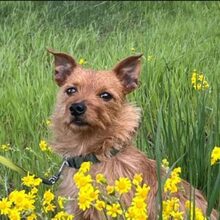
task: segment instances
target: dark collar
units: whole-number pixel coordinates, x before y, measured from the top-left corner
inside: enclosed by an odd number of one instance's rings
[[[67,161],[68,165],[68,167],[75,168],[75,169],[79,169],[82,163],[85,162],[89,162],[89,161],[93,163],[93,164],[97,163],[101,163],[100,162],[94,153],[89,153],[91,154],[88,154],[84,156],[81,156],[83,155],[68,158],[64,159]]]
[[[79,169],[82,163],[85,162],[89,162],[89,161],[93,163],[93,164],[102,162],[100,161],[99,160],[94,153],[91,153],[84,156],[81,155],[79,156],[65,158],[57,174],[48,179],[46,179],[42,178],[43,183],[48,185],[52,185],[56,183],[60,176],[64,168],[67,167],[78,169]],[[110,157],[112,157],[116,155],[119,151],[113,147],[112,148],[110,151]]]
[[[100,163],[99,159],[98,159],[94,153],[89,153],[91,154],[88,154],[84,156],[81,156],[83,155],[68,158],[64,159],[67,161],[69,167],[76,168],[74,169],[79,169],[82,163],[85,162],[89,162],[89,161],[93,163],[93,164],[98,163]],[[112,147],[112,149],[110,151],[110,157],[112,157],[116,155],[116,154],[120,151]]]

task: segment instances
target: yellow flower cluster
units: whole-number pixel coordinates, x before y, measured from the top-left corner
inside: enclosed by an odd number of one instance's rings
[[[181,172],[181,168],[179,167],[174,169],[171,173],[169,178],[165,181],[164,188],[164,192],[168,194],[166,194],[167,199],[162,201],[163,208],[162,217],[163,215],[163,220],[171,220],[169,219],[177,220],[181,220],[185,219],[186,216],[191,218],[189,219],[192,220],[194,219],[199,220],[206,220],[202,212],[199,208],[195,207],[195,218],[193,218],[193,207],[190,201],[185,202],[185,207],[188,211],[188,213],[184,213],[180,208],[180,199],[174,196],[175,194],[173,193],[177,193],[179,189],[181,190],[180,186],[181,180],[180,176],[179,176]],[[168,161],[164,161],[167,163],[168,165]]]
[[[220,147],[216,146],[215,146],[212,151],[211,156],[211,165],[213,165],[217,163],[219,160],[220,162]]]
[[[170,177],[166,179],[164,186],[164,191],[166,194],[166,199],[165,199],[162,201],[163,209],[162,215],[164,220],[174,219],[175,220],[182,220],[184,217],[184,213],[180,211],[180,202],[178,198],[172,195],[177,192],[178,192],[179,188],[179,184],[181,183],[180,172],[181,174],[181,168],[179,167],[171,171]],[[169,169],[169,162],[165,159],[161,161],[163,165],[168,172]]]
[[[80,209],[84,210],[88,209],[98,200],[99,194],[99,190],[92,185],[92,178],[90,174],[88,174],[89,169],[90,171],[91,163],[89,162],[84,162],[81,166],[78,172],[75,174],[73,178],[77,188],[79,189],[78,198],[78,204]],[[100,207],[100,204],[97,206]]]
[[[34,213],[35,207],[35,199],[36,195],[35,191],[33,191],[26,193],[25,190],[19,190],[21,191],[15,190],[11,192],[7,198],[2,198],[0,201],[0,214],[8,216],[9,219],[14,219],[19,220],[23,217],[25,216],[28,220],[32,218],[32,219],[36,219],[36,214]]]
[[[11,150],[10,144],[2,144],[0,148],[0,151],[2,151],[6,152],[10,150]]]
[[[136,174],[132,181],[126,177],[121,177],[115,181],[113,185],[108,185],[106,178],[103,174],[97,174],[94,180],[88,173],[91,165],[90,162],[84,162],[78,172],[73,177],[75,184],[79,191],[78,196],[78,202],[79,208],[84,211],[94,206],[98,211],[104,211],[105,215],[113,218],[122,217],[129,220],[139,220],[143,219],[145,220],[148,218],[147,211],[147,198],[150,187],[145,184],[142,184],[142,179],[143,179],[141,174]],[[123,203],[121,200],[121,196],[131,191],[134,186],[135,194],[129,207],[125,208]]]
[[[203,73],[199,73],[197,70],[193,70],[191,80],[192,85],[195,90],[207,90],[209,88],[209,84],[205,78],[204,74]]]
[[[45,140],[41,140],[39,144],[39,146],[41,150],[41,151],[46,152],[51,152],[51,149]]]
[[[179,167],[177,168],[176,168],[171,172],[170,176],[166,181],[164,185],[164,192],[174,193],[178,191],[178,186],[181,181],[181,180],[180,176],[179,176],[181,172],[181,168]]]
[[[164,201],[163,200],[162,206],[163,204],[163,210],[162,217],[163,215],[163,220],[171,220],[169,219],[178,220],[183,220],[183,215],[184,213],[180,211],[180,203],[179,199],[175,197],[171,197],[171,198]]]
[[[147,220],[148,219],[147,206],[147,200],[148,194],[150,190],[150,187],[145,184],[141,185],[141,181],[139,185],[138,182],[134,181],[132,182],[135,182],[137,188],[134,196],[132,199],[131,205],[130,208],[129,206],[125,215],[127,220],[139,220],[143,219]]]
[[[36,178],[35,175],[30,175],[28,171],[28,173],[27,176],[23,177],[22,179],[23,185],[27,186],[28,187],[34,187],[39,186],[42,181],[40,178]]]
[[[9,219],[15,220],[19,220],[24,217],[28,220],[32,220],[37,219],[37,216],[35,212],[35,205],[36,195],[38,191],[36,187],[40,185],[41,181],[41,179],[37,178],[33,175],[30,175],[28,172],[28,175],[22,178],[23,185],[24,185],[31,188],[29,192],[27,192],[24,190],[19,190],[21,191],[16,190],[12,191],[7,198],[3,198],[0,202],[0,214],[8,216]]]
[[[43,199],[43,203],[44,211],[47,213],[51,211],[54,211],[55,207],[56,207],[53,203],[53,201],[55,197],[53,193],[49,190],[48,190],[44,192]]]
[[[126,177],[121,177],[114,182],[113,185],[109,185],[105,176],[99,173],[93,178],[89,173],[91,166],[91,162],[84,162],[81,166],[78,172],[74,175],[73,179],[77,188],[79,190],[77,198],[78,205],[81,210],[85,211],[91,208],[104,212],[106,219],[113,218],[131,220],[148,220],[148,195],[150,191],[150,187],[143,183],[143,179],[142,174],[135,174],[132,180]],[[35,220],[39,217],[43,219],[47,219],[49,215],[51,220],[73,220],[74,216],[64,211],[64,202],[69,199],[59,196],[57,199],[51,190],[44,191],[43,198],[38,197],[38,187],[42,181],[34,175],[29,174],[22,178],[22,184],[30,190],[15,190],[10,193],[8,197],[5,197],[0,200],[0,218],[3,216],[11,220],[21,220],[19,219]],[[182,220],[186,218],[188,219],[205,220],[207,219],[199,208],[193,206],[192,202],[188,201],[185,203],[186,213],[182,212],[180,206],[180,200],[175,195],[180,189],[181,177],[180,179],[181,168],[179,167],[170,172],[170,176],[166,180],[164,184],[164,190],[165,196],[162,202],[163,208],[162,216],[164,220]],[[133,189],[134,195],[129,206],[125,206],[122,199],[125,194],[131,192]],[[219,147],[216,146],[213,150],[214,164],[219,158]],[[162,161],[162,165],[164,168],[169,170],[169,163],[166,159]],[[41,213],[36,210],[40,202]],[[76,198],[69,198],[74,200]]]
[[[8,196],[0,200],[0,220],[1,216],[5,216],[11,220],[19,220],[23,219],[30,220],[35,220],[39,218],[36,216],[41,216],[41,219],[47,219],[46,214],[55,210],[55,207],[58,211],[58,207],[55,206],[55,197],[53,193],[49,190],[46,191],[43,196],[43,209],[44,213],[37,213],[37,203],[42,203],[42,201],[38,194],[38,189],[37,187],[41,184],[42,180],[28,173],[25,177],[22,178],[22,185],[29,187],[29,191],[21,190],[20,191],[16,190],[12,191]],[[63,206],[64,198],[59,196],[57,201],[61,211],[56,214],[52,220],[71,220],[75,217],[61,210],[65,207]]]
[[[148,220],[148,213],[147,200],[150,189],[150,187],[143,183],[143,179],[141,174],[136,174],[132,181],[125,177],[121,177],[115,181],[114,185],[108,185],[107,181],[103,174],[96,174],[95,181],[88,172],[90,171],[91,163],[87,162],[82,164],[82,165],[78,172],[73,177],[75,183],[79,191],[78,196],[78,202],[79,208],[84,211],[93,207],[99,211],[104,211],[105,215],[114,218],[121,218],[128,220]],[[166,193],[165,200],[162,201],[163,209],[162,215],[164,220],[168,220],[172,219],[177,220],[183,220],[187,214],[181,211],[180,204],[180,200],[174,196],[176,192],[180,189],[181,177],[180,179],[181,168],[179,167],[174,169],[171,173],[169,178],[165,181],[164,188],[164,192]],[[133,187],[134,191],[134,195],[131,202],[130,206],[125,207],[121,199],[122,195],[129,192]],[[196,208],[196,220],[205,219],[200,209]],[[166,159],[162,161],[164,167],[168,169],[169,163]],[[186,203],[186,208],[189,209],[189,203]]]

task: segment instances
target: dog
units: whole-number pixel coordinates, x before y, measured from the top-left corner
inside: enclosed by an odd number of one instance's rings
[[[157,166],[155,161],[147,158],[145,154],[133,146],[133,139],[139,126],[140,116],[140,109],[126,101],[126,96],[138,87],[139,77],[141,69],[141,55],[131,56],[121,61],[111,70],[104,70],[98,71],[90,69],[86,69],[79,65],[73,57],[67,54],[49,50],[50,53],[54,55],[55,71],[54,79],[59,87],[55,109],[52,118],[53,139],[52,144],[53,150],[65,158],[70,157],[82,156],[92,154],[96,156],[100,162],[92,165],[90,173],[94,176],[98,173],[104,174],[110,184],[120,177],[127,177],[132,179],[136,173],[143,173],[143,182],[150,186],[147,204],[148,204],[148,218],[151,220],[157,219],[158,215],[158,207],[156,199],[158,191]],[[58,192],[63,196],[77,198],[77,189],[73,181],[73,175],[77,170],[70,168],[66,168],[63,175],[63,179]],[[99,220],[103,219],[99,212],[93,208],[85,211],[80,210],[76,201],[71,201],[66,208],[67,212],[76,215],[75,219],[86,220]],[[180,209],[185,212],[185,203],[189,198],[191,186],[186,181],[182,181],[181,184],[184,191],[179,192],[175,195],[180,199]],[[200,208],[205,213],[207,206],[207,202],[199,190],[195,190],[195,201],[196,207]],[[131,201],[131,194],[127,194],[123,198],[125,204],[129,205]],[[217,219],[217,212],[214,210],[211,215],[211,219]],[[166,176],[165,172],[161,167],[161,175]]]

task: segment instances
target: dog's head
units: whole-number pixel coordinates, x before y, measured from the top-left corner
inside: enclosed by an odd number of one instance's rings
[[[117,120],[117,115],[121,110],[126,95],[135,89],[138,85],[138,79],[140,72],[140,58],[142,55],[128,57],[117,64],[112,70],[104,71],[97,71],[89,69],[85,69],[75,61],[75,59],[68,54],[55,52],[51,50],[47,50],[54,55],[55,61],[55,80],[60,89],[58,96],[55,114],[63,123],[72,129],[75,130],[99,129],[100,128],[104,129],[111,124],[113,120]]]

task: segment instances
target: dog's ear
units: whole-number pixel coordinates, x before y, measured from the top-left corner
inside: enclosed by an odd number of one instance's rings
[[[124,91],[126,94],[129,93],[135,89],[138,85],[138,79],[140,72],[140,59],[142,55],[141,53],[141,55],[133,56],[131,56],[121,61],[115,66],[113,70],[122,83],[123,87],[124,87]]]
[[[75,60],[70,55],[63,53],[56,52],[50,49],[47,49],[48,52],[54,55],[55,61],[54,60],[55,66],[55,77],[54,75],[55,80],[59,86],[62,86],[64,83],[66,79],[71,73],[73,70],[77,65]]]

